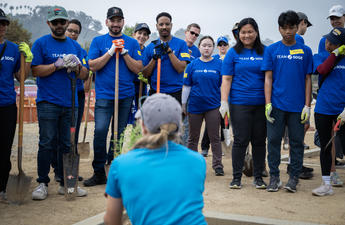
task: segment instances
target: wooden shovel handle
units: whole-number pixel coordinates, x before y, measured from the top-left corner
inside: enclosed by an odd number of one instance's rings
[[[93,74],[90,70],[89,81],[90,81],[89,84],[88,91],[87,108],[85,122],[84,130],[83,143],[85,143],[86,136],[87,130],[87,126],[89,114],[90,100],[91,90],[92,84],[92,80]]]
[[[24,85],[25,75],[25,59],[23,54],[21,52],[20,63],[20,89],[19,108],[19,121],[18,140],[18,161],[17,159],[18,169],[20,173],[22,170],[22,153],[23,133],[23,125],[24,105],[24,93],[25,89]]]

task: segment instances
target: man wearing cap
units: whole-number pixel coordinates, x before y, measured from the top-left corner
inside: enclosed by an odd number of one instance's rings
[[[142,69],[141,52],[138,42],[134,38],[124,35],[122,31],[124,24],[124,18],[122,10],[117,7],[112,7],[108,9],[106,21],[105,21],[109,31],[107,34],[100,36],[94,38],[91,44],[89,52],[89,65],[91,70],[96,72],[95,89],[96,93],[95,114],[94,147],[94,159],[92,163],[94,174],[90,179],[84,181],[84,186],[93,186],[107,183],[104,168],[106,161],[109,165],[114,157],[113,148],[113,143],[111,140],[108,154],[106,148],[106,143],[109,125],[114,113],[115,74],[116,51],[120,51],[119,62],[119,96],[115,96],[119,99],[118,112],[118,118],[114,118],[118,121],[118,136],[115,138],[119,139],[123,131],[127,124],[128,118],[135,93],[134,86],[134,80],[137,75]],[[123,40],[124,44],[116,44],[112,42],[115,40]]]
[[[32,62],[32,70],[33,76],[37,77],[37,83],[38,89],[36,102],[39,127],[39,146],[37,158],[37,167],[38,175],[37,182],[40,184],[34,190],[32,194],[32,199],[37,200],[44,200],[48,194],[49,172],[50,168],[52,152],[57,145],[58,156],[57,165],[57,175],[61,179],[58,194],[64,195],[63,163],[62,158],[63,153],[68,153],[71,147],[70,138],[70,132],[72,113],[76,114],[78,110],[72,111],[72,100],[71,79],[77,77],[81,79],[86,79],[88,75],[86,67],[81,62],[83,58],[83,52],[81,46],[75,41],[64,35],[68,25],[68,16],[66,11],[63,7],[57,6],[52,6],[48,11],[47,24],[51,30],[51,34],[45,35],[36,40],[33,45],[32,51],[35,56]],[[78,187],[76,195],[80,197],[88,195],[86,191]],[[77,108],[77,91],[74,97]]]
[[[228,38],[224,36],[222,36],[217,39],[217,47],[219,51],[219,53],[213,56],[213,58],[218,59],[219,59],[223,60],[229,48]]]
[[[331,140],[333,124],[340,120],[341,122],[340,129],[337,134],[342,146],[345,146],[345,126],[343,125],[345,121],[345,28],[340,27],[336,27],[328,34],[324,36],[326,38],[325,45],[326,50],[331,54],[323,61],[314,61],[314,67],[316,68],[316,72],[320,75],[319,90],[315,110],[315,124],[319,135],[321,147],[320,158],[322,177],[322,185],[312,191],[313,195],[320,196],[331,195],[333,194],[332,185],[332,175],[331,171],[332,167],[332,152],[331,154],[332,144],[327,144]],[[345,154],[344,148],[342,148],[343,153]]]
[[[14,90],[14,76],[19,82],[21,69],[25,69],[25,78],[28,76],[30,69],[31,62],[33,57],[29,47],[26,43],[22,42],[19,46],[5,39],[5,35],[9,26],[10,22],[1,8],[0,11],[0,76],[1,80],[0,85],[0,123],[3,129],[0,133],[0,202],[6,199],[6,187],[11,167],[11,163],[10,159],[11,153],[11,149],[15,133],[17,116],[16,97],[16,93]],[[20,68],[20,53],[24,54],[25,58],[25,68]]]
[[[308,27],[312,26],[312,24],[310,23],[306,14],[302,12],[297,12],[298,18],[299,16],[299,21],[298,28],[297,32],[295,36],[296,41],[301,43],[303,44],[305,43],[303,38],[302,35],[304,35],[306,32]]]
[[[144,66],[143,73],[145,77],[151,77],[151,86],[149,94],[151,95],[157,91],[157,59],[161,57],[161,63],[160,92],[171,95],[181,103],[181,99],[183,80],[183,73],[186,66],[190,61],[190,57],[188,48],[186,42],[171,35],[172,23],[172,18],[170,14],[166,12],[162,12],[157,15],[156,20],[156,27],[159,34],[159,38],[148,45],[144,53]]]

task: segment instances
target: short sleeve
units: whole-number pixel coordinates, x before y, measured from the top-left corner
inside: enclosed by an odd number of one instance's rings
[[[180,48],[179,55],[177,56],[179,60],[183,61],[187,61],[189,64],[190,60],[190,56],[188,47],[186,43],[187,42],[182,41],[181,44]]]
[[[308,47],[306,50],[306,51],[308,55],[307,60],[308,58],[306,69],[307,67],[306,74],[312,74],[313,72],[313,57],[312,50]]]
[[[130,52],[130,55],[133,59],[138,60],[142,60],[142,55],[139,44],[137,41],[133,40]]]
[[[98,43],[97,38],[94,38],[92,42],[91,43],[89,51],[89,59],[93,60],[94,59],[98,58],[102,55],[100,55],[100,50],[98,46]]]
[[[221,74],[224,75],[234,75],[234,49],[230,49],[227,53],[223,61],[222,65]]]
[[[153,45],[154,44],[149,44],[144,50],[142,53],[143,66],[144,65],[145,67],[148,63],[149,65],[150,60],[152,59],[152,55],[151,53]]]
[[[188,64],[186,68],[184,73],[183,84],[187,86],[192,86],[192,70],[194,63],[193,64],[194,60],[192,63]]]
[[[33,57],[34,55],[31,65],[34,66],[43,64],[44,60],[43,59],[41,48],[41,44],[40,44],[41,42],[39,41],[40,39],[34,43],[31,52],[32,50]]]
[[[82,62],[81,60],[82,66],[83,66],[87,68],[88,70],[89,68],[88,61],[88,57],[87,53],[83,48],[82,50]]]
[[[261,66],[261,70],[264,71],[272,71],[273,69],[273,60],[271,50],[272,49],[270,45],[269,47],[267,47],[264,53],[264,57],[263,62]]]
[[[115,158],[112,163],[109,171],[108,176],[105,192],[110,196],[114,198],[120,198],[122,197],[121,192],[119,186],[119,179],[118,162]]]

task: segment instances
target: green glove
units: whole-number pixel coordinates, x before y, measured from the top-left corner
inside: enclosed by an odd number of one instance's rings
[[[341,120],[341,124],[342,126],[345,122],[345,107],[343,111],[338,117],[337,120]]]
[[[141,71],[140,73],[139,71],[138,75],[138,79],[143,82],[147,84],[148,82],[147,78],[144,77]]]
[[[30,49],[29,45],[24,42],[21,42],[19,45],[19,51],[23,53],[25,57],[25,62],[31,63],[33,58],[33,55]]]
[[[273,123],[275,119],[272,117],[270,115],[272,111],[272,105],[273,104],[269,103],[267,105],[266,103],[265,110],[265,115],[267,120],[271,123]]]
[[[342,45],[336,49],[331,53],[333,53],[337,56],[341,55],[345,55],[345,45]]]
[[[309,120],[311,112],[311,107],[305,106],[304,107],[301,114],[301,123],[303,124],[307,122]]]

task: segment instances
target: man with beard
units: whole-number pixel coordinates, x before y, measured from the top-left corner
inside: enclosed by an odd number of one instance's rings
[[[183,73],[186,66],[190,61],[189,49],[188,48],[186,42],[171,35],[172,23],[172,18],[170,14],[166,12],[162,12],[156,16],[156,27],[159,33],[159,38],[148,45],[144,53],[144,66],[143,73],[145,77],[151,77],[151,87],[149,95],[156,93],[157,87],[157,59],[161,57],[161,67],[160,90],[161,93],[165,93],[171,95],[181,103],[181,99],[183,80]]]
[[[62,164],[62,154],[70,152],[70,129],[72,113],[71,104],[72,93],[70,77],[76,76],[81,79],[86,79],[88,74],[86,69],[80,62],[83,58],[82,49],[78,43],[68,37],[65,36],[65,32],[68,25],[68,16],[66,11],[63,7],[57,6],[53,6],[48,11],[47,23],[51,30],[51,34],[46,35],[36,40],[32,47],[32,51],[35,57],[32,62],[32,70],[33,76],[37,77],[38,92],[36,101],[39,126],[39,146],[37,159],[38,181],[39,185],[34,190],[32,194],[32,199],[37,200],[44,200],[48,194],[49,173],[51,161],[51,155],[53,150],[56,146],[56,140],[58,140],[57,146],[58,156],[58,169],[57,173],[61,180],[58,194],[64,194],[64,184]],[[78,187],[76,195],[80,197],[88,195],[86,191]],[[75,95],[76,102],[77,104],[77,95]]]
[[[131,37],[124,35],[122,31],[124,24],[124,18],[122,10],[117,7],[112,7],[108,9],[106,23],[109,30],[107,34],[94,38],[91,44],[89,52],[89,63],[90,69],[96,73],[95,87],[96,95],[95,113],[94,148],[94,159],[92,163],[94,174],[90,179],[84,181],[84,186],[93,186],[107,183],[104,168],[106,161],[109,165],[114,158],[113,147],[113,142],[111,141],[108,154],[106,150],[106,141],[110,122],[113,116],[114,110],[115,70],[115,52],[120,50],[119,67],[119,96],[117,96],[119,100],[118,111],[118,134],[117,139],[119,139],[127,123],[132,102],[135,94],[134,85],[134,79],[142,68],[141,53],[139,45],[137,41]],[[123,45],[112,43],[113,40],[119,40],[120,38],[124,41]]]

